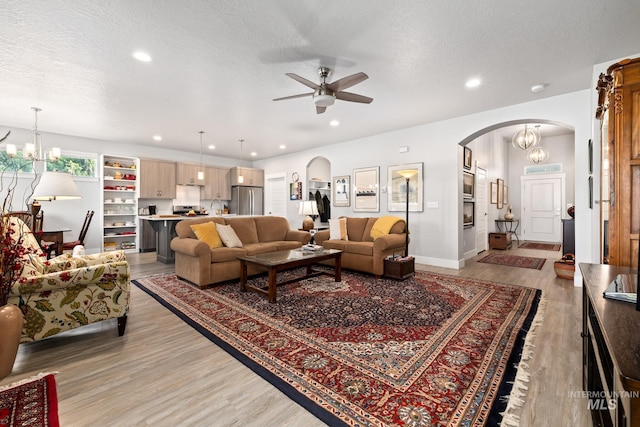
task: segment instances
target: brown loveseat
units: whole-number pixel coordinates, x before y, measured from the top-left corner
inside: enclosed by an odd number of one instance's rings
[[[391,228],[388,234],[383,235],[374,240],[371,236],[371,231],[378,217],[346,217],[346,225],[348,240],[330,240],[330,230],[321,230],[316,233],[314,239],[316,244],[321,245],[326,249],[338,249],[343,251],[341,262],[342,267],[369,273],[379,276],[384,275],[384,260],[387,256],[395,254],[403,254],[405,245],[405,220],[399,219]]]
[[[304,231],[292,230],[287,219],[283,217],[269,216],[255,216],[253,217],[206,217],[184,220],[177,223],[175,228],[177,236],[171,242],[171,248],[175,253],[175,269],[177,276],[190,281],[202,288],[212,284],[240,277],[240,263],[237,256],[252,255],[290,249],[296,249],[309,242],[310,234]],[[243,246],[238,248],[224,247],[212,249],[205,242],[198,240],[190,226],[194,224],[201,224],[209,221],[231,226],[241,241]],[[260,270],[253,270],[250,266],[248,274],[257,274]]]

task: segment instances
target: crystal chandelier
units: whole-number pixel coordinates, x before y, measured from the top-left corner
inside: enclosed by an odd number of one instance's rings
[[[515,134],[512,139],[512,145],[516,148],[524,150],[536,145],[540,139],[540,135],[538,129],[539,126],[536,126],[534,130],[530,128],[525,124],[524,128]]]
[[[35,106],[30,108],[35,112],[35,121],[31,133],[31,141],[26,143],[22,151],[23,158],[33,161],[43,161],[46,159],[42,144],[41,136],[38,129],[38,112],[43,110]],[[54,161],[58,159],[61,155],[61,151],[59,147],[53,147],[47,154],[48,159]],[[7,156],[14,157],[17,155],[17,148],[15,144],[7,144],[6,151]]]
[[[535,164],[539,164],[543,163],[547,161],[549,157],[549,151],[542,147],[542,143],[541,138],[538,131],[538,137],[539,145],[531,149],[527,154],[527,158],[531,163]],[[536,131],[537,131],[539,126],[536,126]]]

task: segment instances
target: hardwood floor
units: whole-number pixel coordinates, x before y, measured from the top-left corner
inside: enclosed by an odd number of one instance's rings
[[[132,286],[131,304],[126,333],[122,338],[117,336],[115,319],[81,328],[39,342],[21,345],[12,375],[0,382],[4,385],[43,372],[56,371],[61,426],[323,426],[322,422],[200,334],[135,286]],[[418,265],[418,269],[540,288],[547,301],[545,319],[538,332],[534,355],[529,364],[530,380],[525,404],[519,411],[521,426],[591,425],[586,399],[581,396],[581,288],[574,287],[572,282],[556,278],[552,263],[561,252],[519,249],[509,249],[508,254],[548,258],[542,270],[498,266],[476,262],[484,253],[467,262],[467,268],[455,270]],[[128,254],[133,278],[174,270],[172,266],[155,262],[155,253]]]

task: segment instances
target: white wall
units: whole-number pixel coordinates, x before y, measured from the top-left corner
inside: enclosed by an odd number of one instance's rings
[[[556,122],[575,130],[576,141],[587,141],[591,136],[590,90],[586,90],[563,95],[415,127],[279,157],[254,162],[256,167],[264,168],[267,173],[285,172],[289,177],[292,171],[302,171],[311,158],[322,155],[330,161],[333,175],[352,175],[354,168],[380,166],[380,185],[386,187],[387,166],[418,162],[424,162],[424,212],[411,213],[410,221],[413,236],[409,252],[415,256],[418,262],[454,268],[459,268],[464,265],[464,246],[461,216],[462,206],[462,148],[459,143],[478,131],[491,127],[498,123],[522,120]],[[576,227],[586,232],[576,234],[577,261],[582,262],[591,260],[588,248],[592,247],[593,237],[588,231],[591,218],[589,214],[576,217]],[[586,184],[588,155],[586,144],[577,144],[575,152],[576,180],[578,188]],[[576,191],[576,206],[579,211],[587,211],[587,191]],[[332,218],[340,215],[369,216],[366,214],[354,214],[351,207],[332,207]],[[380,192],[381,210],[375,216],[388,214],[386,192]],[[288,220],[297,222],[299,218],[293,206],[288,209]],[[508,176],[504,171],[490,171],[489,180],[495,179],[497,173]],[[426,209],[427,202],[437,202],[438,208]],[[402,153],[397,149],[402,146],[408,146],[408,152]]]

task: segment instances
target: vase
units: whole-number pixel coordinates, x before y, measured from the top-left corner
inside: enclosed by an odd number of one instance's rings
[[[23,327],[23,315],[21,311],[16,305],[10,304],[0,307],[0,381],[11,373],[15,361]]]

